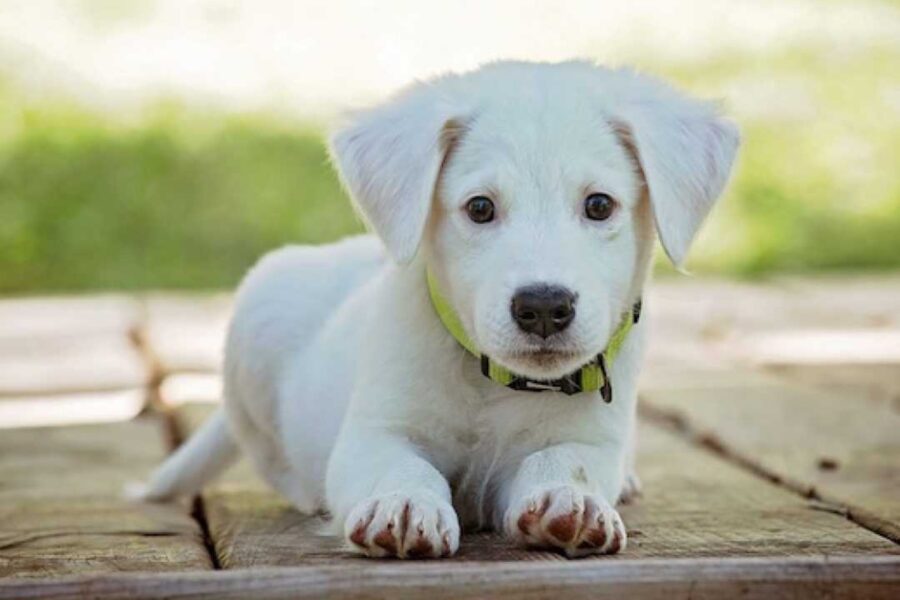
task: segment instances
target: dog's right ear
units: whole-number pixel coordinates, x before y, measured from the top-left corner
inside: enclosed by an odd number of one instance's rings
[[[330,155],[358,211],[383,242],[392,258],[400,263],[407,263],[414,257],[422,238],[428,217],[436,184],[447,152],[461,130],[456,114],[429,84],[420,84],[395,97],[384,105],[353,115],[349,124],[337,130],[330,140]]]

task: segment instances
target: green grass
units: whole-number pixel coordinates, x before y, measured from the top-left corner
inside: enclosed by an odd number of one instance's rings
[[[233,285],[257,257],[269,249],[293,241],[320,243],[361,229],[332,173],[318,133],[299,131],[262,119],[228,118],[198,126],[185,115],[151,119],[131,128],[107,126],[96,118],[76,113],[61,115],[36,111],[27,115],[22,131],[0,151],[0,291],[167,288],[207,288]]]
[[[765,94],[740,122],[743,142],[736,172],[727,193],[702,233],[692,259],[693,270],[752,276],[788,271],[895,269],[900,266],[900,91],[900,54],[876,49],[836,56],[827,49],[798,51],[754,61],[731,56],[670,74],[687,87],[713,94],[733,84],[739,90],[765,89]]]
[[[267,115],[241,116],[203,113],[167,104],[143,116],[110,118],[100,112],[59,101],[35,102],[0,87],[0,223],[0,293],[112,289],[232,287],[259,254],[289,242],[319,243],[362,230],[328,164],[316,126],[300,126]],[[717,95],[734,88],[740,101],[746,98],[743,90],[764,89],[761,99],[739,110],[744,142],[738,168],[727,195],[703,231],[688,266],[691,271],[756,276],[792,271],[900,268],[900,57],[877,49],[836,57],[820,49],[759,58],[725,57],[688,67],[668,67],[658,72],[697,93]]]

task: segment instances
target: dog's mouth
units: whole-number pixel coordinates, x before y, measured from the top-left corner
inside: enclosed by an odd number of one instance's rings
[[[582,359],[584,353],[574,349],[545,346],[538,346],[518,350],[506,356],[503,362],[507,363],[508,368],[519,374],[538,379],[555,379],[578,369],[584,361]]]
[[[572,350],[545,347],[543,348],[528,349],[514,353],[511,357],[517,360],[523,360],[538,363],[552,363],[562,361],[570,361],[577,357],[578,353]]]

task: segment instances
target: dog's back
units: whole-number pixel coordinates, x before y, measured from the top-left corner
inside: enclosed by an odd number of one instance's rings
[[[289,364],[303,360],[304,349],[314,343],[339,308],[385,265],[384,247],[372,236],[357,236],[332,244],[320,246],[289,246],[272,252],[263,257],[244,279],[238,291],[225,349],[225,385],[224,400],[228,418],[221,409],[168,461],[156,472],[147,486],[135,486],[128,494],[148,500],[161,500],[196,492],[232,462],[238,446],[257,464],[258,470],[270,483],[300,507],[312,511],[319,508],[321,483],[313,482],[317,473],[302,481],[281,476],[288,468],[281,441],[273,429],[279,404],[279,383],[284,381],[283,373]],[[344,412],[342,407],[330,406],[333,412]],[[333,414],[338,423],[341,414]]]
[[[253,267],[240,286],[236,296],[234,314],[229,329],[225,360],[225,374],[253,373],[257,383],[265,381],[276,382],[284,360],[294,356],[313,340],[332,314],[350,294],[373,276],[385,261],[383,246],[372,236],[357,236],[332,244],[317,246],[288,246],[267,254]]]

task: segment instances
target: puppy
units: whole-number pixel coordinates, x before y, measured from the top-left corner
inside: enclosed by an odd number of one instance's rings
[[[266,480],[304,512],[327,511],[351,548],[370,557],[447,557],[457,552],[461,529],[496,528],[519,545],[557,550],[571,557],[619,552],[626,546],[626,531],[614,504],[634,487],[636,382],[646,335],[640,304],[657,235],[671,260],[680,265],[696,232],[726,183],[739,142],[737,130],[708,104],[686,98],[661,83],[628,70],[609,70],[582,61],[553,64],[500,62],[463,75],[450,75],[415,85],[380,106],[357,114],[331,138],[331,156],[358,210],[374,234],[319,247],[288,247],[269,254],[251,271],[239,289],[225,353],[225,406],[156,472],[143,494],[154,501],[196,492],[243,450]]]

